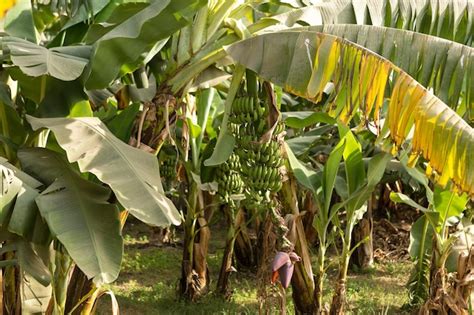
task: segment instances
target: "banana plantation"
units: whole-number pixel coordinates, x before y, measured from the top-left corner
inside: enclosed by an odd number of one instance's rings
[[[445,314],[474,314],[474,275],[474,0],[0,0],[0,314]]]

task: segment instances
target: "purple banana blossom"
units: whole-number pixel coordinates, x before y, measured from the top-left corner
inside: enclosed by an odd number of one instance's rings
[[[272,283],[276,282],[278,275],[282,286],[286,289],[289,285],[290,284],[294,269],[294,264],[302,259],[296,253],[292,252],[288,253],[279,251],[276,255],[272,263],[272,273],[273,271],[272,279]]]

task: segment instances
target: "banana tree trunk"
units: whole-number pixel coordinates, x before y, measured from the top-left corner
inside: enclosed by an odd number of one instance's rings
[[[203,212],[204,208],[204,197],[203,192],[199,190],[195,184],[192,184],[188,202],[189,202],[188,213],[186,214],[183,256],[182,265],[182,272],[180,282],[180,295],[192,301],[196,300],[208,291],[209,278],[207,262],[207,257],[210,235],[210,230],[207,223],[207,219]]]
[[[237,214],[235,219],[236,225],[240,227],[235,239],[234,248],[234,252],[237,265],[238,269],[251,269],[257,267],[256,244],[256,237],[252,237],[252,234],[246,223],[246,213],[242,208]]]
[[[452,291],[455,298],[460,299],[459,304],[463,304],[465,306],[470,306],[473,302],[471,299],[473,288],[473,282],[470,278],[474,269],[474,247],[471,247],[468,252],[463,252],[459,255],[457,265],[457,269],[456,280],[453,285],[453,289]]]
[[[297,195],[294,180],[290,179],[283,183],[281,193],[283,198],[284,209],[288,210],[287,218],[286,222],[289,229],[288,238],[295,247],[294,251],[301,258],[301,262],[295,264],[295,270],[291,282],[293,291],[292,295],[295,307],[295,314],[313,314],[315,307],[313,298],[314,294],[314,285],[310,254],[309,253],[305,230],[301,219],[301,215],[299,211]]]
[[[71,278],[69,282],[67,293],[66,304],[66,314],[77,315],[81,314],[81,312],[86,302],[84,301],[79,305],[77,305],[85,295],[86,296],[90,292],[93,287],[93,283],[91,279],[88,279],[86,275],[76,266],[75,266],[72,273]],[[71,312],[75,306],[76,308],[71,314]]]
[[[362,270],[366,270],[372,268],[374,264],[373,239],[373,214],[372,208],[376,201],[375,197],[375,193],[373,193],[371,198],[369,199],[367,211],[364,215],[362,219],[355,225],[352,235],[352,246],[359,245],[355,250],[351,257],[350,263],[355,266]]]
[[[340,268],[333,298],[330,309],[330,315],[343,315],[344,313],[346,301],[346,292],[347,272],[349,264],[349,260],[350,258],[348,253],[345,253],[342,258],[343,259],[342,264]]]
[[[229,282],[230,276],[232,272],[232,265],[234,249],[236,234],[238,227],[237,223],[235,219],[234,209],[229,206],[225,206],[225,212],[227,220],[228,230],[226,241],[226,244],[222,261],[218,280],[217,285],[217,292],[223,296],[228,300],[231,296],[231,291],[229,287]]]
[[[2,292],[3,290],[3,305],[2,314],[11,314],[18,315],[22,314],[21,305],[21,293],[20,289],[21,277],[19,268],[15,266],[9,266],[4,269],[4,276],[2,277],[3,283]],[[13,253],[5,253],[6,259],[13,259]]]
[[[72,266],[72,260],[69,255],[60,243],[55,253],[55,262],[54,275],[51,283],[52,287],[52,314],[55,315],[65,314],[69,274]]]
[[[347,275],[350,261],[351,253],[352,233],[355,223],[349,218],[344,232],[343,247],[341,255],[341,262],[339,267],[339,271],[338,278],[336,284],[330,309],[330,315],[340,315],[344,314],[346,301],[346,291]]]
[[[324,313],[323,298],[324,279],[325,269],[324,259],[326,254],[324,245],[318,248],[318,260],[317,264],[318,266],[317,273],[315,276],[314,305],[315,303],[314,312],[316,314],[320,314]]]

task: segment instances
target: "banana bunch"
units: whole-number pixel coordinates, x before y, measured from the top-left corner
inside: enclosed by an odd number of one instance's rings
[[[265,192],[276,192],[280,190],[282,185],[281,176],[279,169],[283,164],[283,160],[280,151],[280,146],[277,140],[277,135],[284,131],[284,126],[280,122],[275,128],[274,135],[268,142],[262,143],[260,141],[261,137],[268,131],[267,118],[268,112],[264,103],[256,97],[243,96],[236,99],[233,104],[230,118],[231,124],[230,130],[232,130],[237,139],[238,149],[235,151],[240,158],[242,178],[247,186],[246,193],[247,197],[247,201],[256,207],[262,206],[264,198]]]
[[[272,192],[276,192],[280,190],[282,186],[281,177],[278,167],[270,167],[265,164],[257,163],[253,163],[251,162],[241,168],[244,174],[244,177],[249,178],[248,184],[251,189],[255,191],[263,191],[267,190]]]
[[[163,154],[161,157],[160,176],[164,178],[165,181],[170,182],[175,179],[177,175],[176,171],[176,167],[177,161],[176,155],[171,155]]]
[[[235,99],[232,106],[232,110],[229,118],[230,122],[236,124],[240,124],[249,123],[263,119],[267,115],[265,106],[262,106],[257,98],[249,96],[243,96]]]
[[[230,196],[236,194],[242,193],[244,186],[244,184],[241,178],[239,171],[241,167],[239,156],[233,153],[226,162],[222,164],[217,168],[216,175],[216,180],[218,184],[218,193],[226,202],[230,202]]]
[[[252,164],[263,164],[268,167],[273,168],[280,168],[283,164],[283,159],[281,158],[279,144],[275,141],[271,141],[267,143],[260,144],[256,142],[250,142],[247,149],[240,150],[239,154],[240,153],[242,160],[248,161]]]

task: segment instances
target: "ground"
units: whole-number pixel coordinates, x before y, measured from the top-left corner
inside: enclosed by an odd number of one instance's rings
[[[150,233],[148,228],[140,224],[135,224],[125,229],[125,255],[121,273],[118,280],[110,287],[119,302],[121,314],[248,314],[257,314],[258,306],[256,300],[256,283],[254,275],[250,273],[238,273],[232,278],[233,298],[229,303],[211,293],[197,303],[191,304],[176,299],[177,280],[180,273],[180,265],[182,250],[181,246],[171,247],[159,247],[150,245],[148,237]],[[402,307],[408,300],[407,291],[405,287],[412,265],[407,259],[387,260],[375,264],[375,269],[365,273],[350,272],[348,287],[348,314],[403,314]],[[214,281],[210,287],[214,287],[218,274],[224,245],[222,241],[224,237],[213,235],[208,262],[211,273],[211,277]],[[98,314],[110,314],[110,305],[105,297],[101,302],[98,310]],[[287,310],[290,315],[294,313],[291,298],[291,287],[287,291]],[[330,293],[331,279],[336,273],[330,272],[326,287],[330,288],[326,295],[326,301],[330,302]]]

